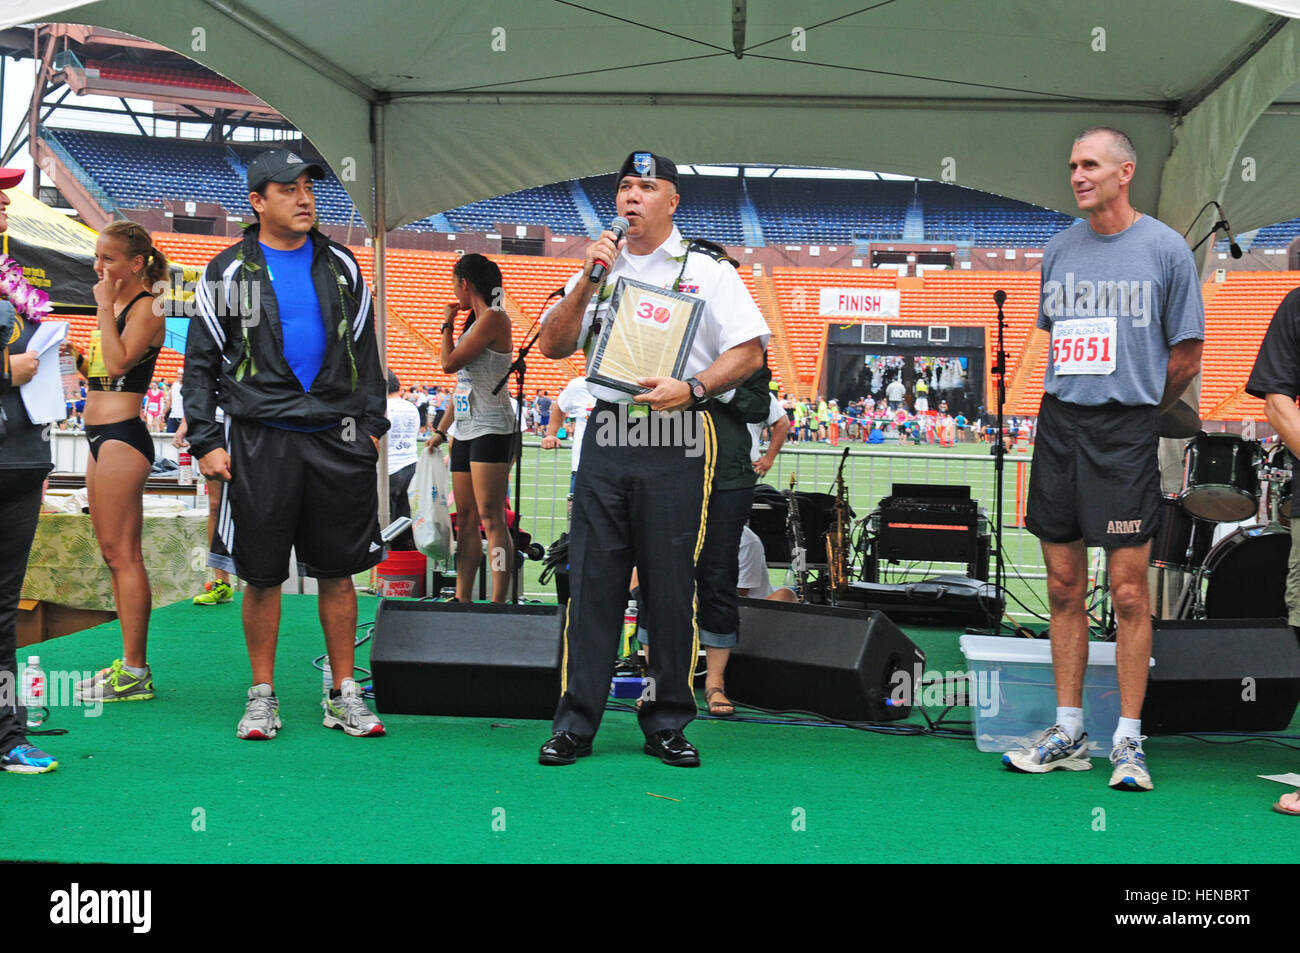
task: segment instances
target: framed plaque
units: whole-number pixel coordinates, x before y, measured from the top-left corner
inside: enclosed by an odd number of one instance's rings
[[[606,318],[588,368],[588,380],[632,394],[645,393],[650,389],[636,383],[638,378],[665,376],[680,379],[699,323],[704,302],[699,298],[626,278],[620,278],[612,294]]]

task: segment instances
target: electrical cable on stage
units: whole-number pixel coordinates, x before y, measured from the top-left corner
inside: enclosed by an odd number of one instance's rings
[[[1300,745],[1287,744],[1283,739],[1300,741],[1300,736],[1290,735],[1271,736],[1262,733],[1246,732],[1207,732],[1195,733],[1183,732],[1170,737],[1183,737],[1209,744],[1220,745],[1242,744],[1253,741],[1263,741],[1273,743],[1292,750],[1300,750]],[[1212,740],[1206,735],[1233,740],[1226,740],[1220,741]]]
[[[972,738],[972,732],[944,728],[932,721],[921,705],[912,705],[913,710],[920,713],[929,727],[896,723],[858,722],[831,719],[815,712],[797,709],[779,710],[767,709],[733,700],[737,715],[724,718],[707,715],[698,716],[703,720],[787,725],[805,727],[845,728],[860,731],[890,735],[926,736],[942,738],[962,738],[968,740]],[[799,715],[811,720],[800,721],[757,719],[739,715],[741,709],[758,712],[768,715]],[[636,713],[635,707],[607,701],[605,711]]]

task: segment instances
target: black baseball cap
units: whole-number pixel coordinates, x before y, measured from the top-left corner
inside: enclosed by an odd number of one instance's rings
[[[638,151],[628,155],[621,167],[615,185],[627,176],[634,175],[645,178],[655,178],[669,181],[678,186],[677,167],[671,159],[646,151]]]
[[[324,169],[320,164],[313,162],[306,162],[290,149],[271,149],[256,156],[248,166],[247,179],[249,192],[255,192],[267,182],[288,183],[295,181],[304,171],[314,179],[323,179],[326,174]]]

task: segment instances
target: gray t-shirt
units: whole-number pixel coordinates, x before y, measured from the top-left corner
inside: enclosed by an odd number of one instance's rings
[[[1052,333],[1051,352],[1044,383],[1045,392],[1075,405],[1096,406],[1111,402],[1132,406],[1158,405],[1163,395],[1170,347],[1186,339],[1204,340],[1204,314],[1195,259],[1181,236],[1152,216],[1143,216],[1125,231],[1111,235],[1098,235],[1087,222],[1079,222],[1051,238],[1044,252],[1038,326]]]

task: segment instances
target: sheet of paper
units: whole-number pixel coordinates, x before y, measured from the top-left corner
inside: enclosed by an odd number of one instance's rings
[[[1258,775],[1262,779],[1276,781],[1293,787],[1300,788],[1300,774],[1296,773],[1288,773],[1290,774],[1272,775]]]
[[[69,324],[65,322],[49,321],[44,321],[37,328],[29,340],[27,349],[29,353],[34,351],[42,355],[52,347],[59,345],[67,336]]]
[[[21,387],[20,392],[29,417],[34,424],[45,424],[65,419],[67,415],[63,379],[58,358],[57,348],[67,335],[69,325],[64,322],[44,321],[29,340],[28,351],[41,354],[41,360],[36,374],[31,381]]]

